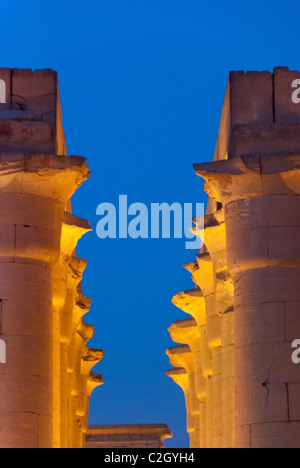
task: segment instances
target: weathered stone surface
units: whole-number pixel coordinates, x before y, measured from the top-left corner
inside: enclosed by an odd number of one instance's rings
[[[293,95],[300,87],[300,73],[297,71],[291,71],[286,67],[279,67],[274,69],[274,106],[275,120],[276,124],[292,124],[300,125],[300,106],[299,102],[293,102]],[[296,97],[300,94],[298,93]]]
[[[296,338],[297,340],[299,336],[300,324],[300,302],[289,302],[285,303],[285,309],[286,319],[285,323],[286,327],[286,337],[287,341],[293,342]]]
[[[164,448],[164,440],[172,437],[172,433],[168,427],[168,426],[161,424],[157,425],[153,424],[146,424],[144,425],[125,425],[119,426],[115,425],[101,426],[90,426],[87,432],[86,444],[85,448],[159,448],[157,449]]]
[[[207,447],[266,448],[284,448],[299,447],[300,422],[299,374],[297,365],[292,362],[293,341],[299,339],[300,324],[299,320],[300,300],[299,292],[300,270],[299,220],[300,216],[299,191],[300,171],[300,74],[284,68],[275,69],[273,75],[265,72],[231,73],[223,107],[219,133],[213,163],[195,164],[196,174],[205,179],[205,189],[209,196],[206,217],[194,220],[196,227],[193,231],[205,242],[197,258],[197,264],[191,262],[185,266],[203,297],[198,313],[195,306],[197,302],[182,292],[172,301],[196,319],[200,334],[202,369],[206,384],[205,418]],[[186,343],[189,335],[179,323],[180,333],[170,328],[174,339]],[[210,349],[212,367],[204,372],[205,347]],[[203,418],[199,417],[192,427],[198,427]],[[190,343],[192,354],[198,354]],[[192,391],[189,385],[185,392]]]
[[[0,152],[13,152],[54,154],[56,150],[55,143],[53,136],[55,132],[54,126],[46,122],[38,122],[7,120],[0,120]]]
[[[285,306],[284,302],[271,302],[267,303],[254,303],[246,307],[235,307],[235,324],[238,331],[235,335],[235,346],[249,345],[258,343],[279,342],[284,342],[286,338],[286,334],[285,325],[286,321],[285,310]]]
[[[0,151],[12,152],[17,151],[32,153],[42,153],[67,155],[65,136],[62,124],[62,116],[60,98],[58,90],[57,73],[52,70],[20,70],[0,69],[0,102],[0,125]]]
[[[266,72],[231,72],[225,97],[214,159],[216,161],[247,155],[255,156],[262,154],[300,152],[300,111],[299,102],[300,74],[285,67],[275,68],[273,74]]]
[[[299,152],[300,146],[300,125],[281,125],[269,127],[255,125],[249,125],[233,127],[231,135],[230,144],[228,151],[230,158],[234,158],[246,155],[254,157],[260,154],[268,155],[269,154],[278,154]]]
[[[0,448],[35,448],[52,448],[52,444],[49,444],[49,440],[44,441],[46,443],[39,443],[39,433],[38,429],[39,425],[39,415],[35,413],[19,412],[6,412],[0,413],[1,422],[0,429]],[[51,422],[47,425],[46,429],[48,433],[52,432]]]
[[[255,449],[263,447],[267,449],[276,448],[294,449],[300,447],[299,441],[300,423],[298,422],[276,422],[272,423],[267,423],[259,424],[251,426],[251,448]]]
[[[103,383],[102,377],[91,372],[91,368],[102,358],[104,352],[88,348],[87,343],[94,333],[94,328],[83,321],[82,316],[89,311],[91,300],[83,296],[80,283],[87,261],[76,258],[76,246],[80,237],[91,229],[88,222],[72,215],[70,198],[78,187],[87,179],[89,172],[84,159],[76,156],[66,157],[66,150],[56,73],[50,70],[41,71],[0,69],[0,102],[0,126],[0,329],[7,351],[6,362],[0,365],[0,392],[2,396],[0,404],[0,448],[22,447],[27,448],[82,448],[88,424],[89,400],[92,390]]]
[[[33,113],[35,120],[41,120],[46,121],[52,124],[56,123],[57,86],[57,73],[52,70],[39,70],[35,71],[14,69],[12,72],[12,109],[17,110],[29,111]]]
[[[238,72],[231,72],[229,78],[231,107],[230,112],[231,125],[256,124],[272,125],[273,121],[273,78],[271,73],[267,72],[246,72],[240,71]]]

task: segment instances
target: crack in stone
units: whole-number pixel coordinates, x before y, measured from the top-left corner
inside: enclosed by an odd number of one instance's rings
[[[262,384],[262,386],[266,388],[267,393],[266,398],[266,409],[267,407],[269,402],[270,390],[270,386],[269,388],[271,381],[270,383],[271,372],[274,365],[275,361],[274,361],[271,366],[268,373],[267,379]]]

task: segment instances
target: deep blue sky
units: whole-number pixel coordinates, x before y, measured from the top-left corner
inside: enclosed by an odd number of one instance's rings
[[[194,175],[192,163],[212,160],[222,104],[229,70],[269,70],[282,65],[299,70],[299,1],[281,0],[221,1],[207,2],[193,0],[1,0],[1,67],[22,68],[52,68],[58,70],[64,123],[69,153],[86,156],[92,172],[91,179],[77,192],[73,202],[74,214],[88,218],[95,229],[97,223],[96,206],[102,202],[117,202],[119,194],[127,194],[130,202],[183,202],[204,202],[203,183]],[[173,344],[166,329],[172,322],[187,317],[171,304],[172,295],[193,286],[189,273],[182,268],[182,264],[194,260],[196,252],[185,250],[183,240],[98,240],[95,231],[79,242],[78,255],[89,260],[83,284],[85,294],[93,298],[92,310],[85,319],[96,326],[96,335],[90,345],[105,349],[107,355],[95,370],[104,375],[106,384],[93,393],[90,410],[90,424],[167,423],[174,432],[174,440],[167,442],[167,447],[186,447],[188,442],[185,430],[185,406],[181,390],[164,375],[170,366],[164,350]]]

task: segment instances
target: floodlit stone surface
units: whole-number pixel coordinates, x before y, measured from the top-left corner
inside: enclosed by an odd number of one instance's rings
[[[273,121],[273,78],[272,73],[266,72],[251,72],[245,73],[242,71],[237,72],[231,72],[229,77],[230,95],[230,105],[231,125],[261,124],[272,125]]]
[[[164,440],[172,437],[172,433],[167,425],[161,424],[157,425],[153,424],[146,424],[142,425],[123,425],[119,426],[115,425],[101,426],[90,426],[87,432],[86,443],[85,447],[89,449],[98,448],[107,448],[111,449],[118,448],[118,449],[125,448],[155,448],[159,449],[164,448]]]
[[[200,420],[200,416],[206,409],[206,382],[203,374],[201,352],[201,339],[198,325],[195,319],[191,318],[175,322],[169,327],[169,331],[173,340],[178,343],[184,343],[188,345],[192,353],[193,359],[193,368],[192,375],[188,375],[190,379],[194,379],[194,382],[189,386],[193,389],[195,384],[195,392],[190,393],[190,398],[194,398],[194,402],[190,402],[191,413],[191,417],[196,418],[193,425],[192,437],[193,439],[193,446],[197,447],[206,448],[206,420]],[[175,365],[177,361],[173,361],[174,358],[170,354],[170,362]],[[180,363],[178,360],[178,366]]]
[[[206,431],[207,447],[240,448],[300,448],[299,369],[292,361],[292,341],[300,338],[299,306],[300,254],[299,233],[300,206],[299,202],[300,172],[300,102],[295,99],[300,93],[300,73],[277,67],[273,74],[266,72],[231,72],[222,113],[214,161],[195,165],[196,174],[205,179],[205,189],[209,196],[205,220],[194,219],[195,225],[194,231],[204,242],[196,261],[184,266],[191,274],[196,287],[193,294],[180,292],[173,300],[174,304],[194,317],[199,329],[201,356],[200,366],[194,369],[195,375],[201,371],[206,381]],[[170,331],[174,341],[190,344],[195,363],[199,352],[191,344],[189,331],[184,335],[183,326],[178,333],[172,326]],[[191,390],[189,382],[185,392],[190,395]],[[207,348],[211,354],[211,360],[207,360]]]
[[[5,81],[5,103],[0,102],[0,286],[1,316],[0,336],[6,343],[7,362],[0,365],[0,448],[57,448],[61,447],[82,448],[88,424],[88,405],[92,390],[103,383],[102,377],[92,372],[91,368],[103,357],[103,351],[89,349],[86,344],[94,334],[94,328],[86,324],[80,317],[89,310],[90,301],[82,295],[80,283],[86,262],[77,258],[75,249],[79,239],[90,230],[88,222],[70,214],[70,198],[77,189],[89,176],[89,169],[83,157],[67,156],[61,114],[56,73],[50,70],[37,71],[0,69],[0,79]]]

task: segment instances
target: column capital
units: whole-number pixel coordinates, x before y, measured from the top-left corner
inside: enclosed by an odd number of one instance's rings
[[[81,281],[83,276],[84,271],[87,265],[87,261],[85,259],[81,259],[75,256],[71,256],[69,259],[68,269],[67,274],[67,288],[72,290],[76,290],[77,287]]]
[[[77,296],[74,309],[73,318],[73,322],[76,323],[87,313],[89,312],[91,305],[92,299],[89,298],[83,295],[81,292],[77,291]]]
[[[196,285],[202,290],[204,297],[206,297],[214,293],[215,285],[213,266],[212,259],[208,252],[204,252],[196,255],[198,268],[195,267],[194,272],[193,270],[192,278]]]
[[[196,384],[196,374],[195,369],[194,358],[190,348],[188,345],[181,345],[168,349],[166,353],[170,359],[170,363],[175,367],[183,368],[187,371],[189,383],[188,391],[190,404],[190,414],[193,418],[193,416],[199,415],[200,408],[199,401],[197,397]]]
[[[200,333],[199,328],[195,320],[193,317],[177,321],[170,325],[168,329],[169,332],[173,341],[177,343],[183,343],[189,345],[192,351],[196,343],[200,344]]]
[[[183,368],[176,367],[166,371],[166,372],[167,377],[169,377],[173,379],[174,383],[175,383],[182,388],[183,392],[186,393],[189,387],[189,378],[187,372],[184,368]]]
[[[181,346],[177,346],[167,349],[166,353],[170,360],[170,363],[175,367],[181,367],[185,368],[189,375],[194,373],[194,363],[192,353],[190,347],[187,345],[179,345]]]
[[[199,289],[193,289],[185,291],[179,293],[173,297],[172,302],[174,305],[186,313],[191,315],[198,323],[205,320],[205,300],[202,291]]]
[[[227,254],[228,268],[232,277],[242,271],[276,266],[299,267],[300,235],[299,209],[300,205],[300,154],[287,154],[283,155],[246,156],[224,161],[219,161],[206,165],[197,165],[197,173],[209,181],[219,195],[224,205],[227,240]]]
[[[191,262],[189,262],[185,264],[183,264],[183,266],[188,272],[192,273],[196,270],[198,269],[197,262],[193,261]]]
[[[242,156],[231,159],[209,163],[195,164],[194,167],[197,175],[205,179],[214,192],[216,198],[225,205],[233,201],[257,197],[279,195],[300,195],[300,187],[299,183],[300,173],[300,153],[295,154],[280,154],[257,156]]]
[[[225,204],[237,199],[246,198],[253,196],[263,195],[263,186],[261,174],[261,158],[258,156],[244,156],[227,160],[223,160],[209,163],[194,164],[196,175],[203,177],[208,185],[208,191],[210,194],[214,193],[213,198]]]
[[[77,328],[77,332],[81,337],[83,340],[83,341],[85,344],[94,337],[95,331],[95,326],[85,323],[83,317]]]
[[[85,164],[86,159],[79,156],[61,156],[45,154],[4,153],[3,153],[0,153],[0,171],[1,175],[0,186],[0,192],[24,193],[37,195],[48,198],[54,199],[66,204],[76,190],[89,176],[89,167]]]
[[[167,371],[166,374],[168,377],[172,378],[173,382],[175,383],[183,390],[185,398],[187,415],[187,431],[190,436],[195,432],[195,421],[192,415],[192,407],[191,400],[192,402],[190,384],[190,379],[188,374],[184,368],[174,368]]]
[[[224,214],[224,210],[222,208],[216,212],[211,214],[208,214],[201,218],[193,218],[193,221],[196,226],[192,228],[192,231],[202,240],[211,256],[218,252],[226,250],[226,234]]]
[[[187,344],[190,348],[193,356],[195,377],[196,390],[196,394],[199,401],[206,396],[206,385],[204,375],[206,372],[206,366],[203,372],[203,365],[202,352],[207,343],[203,343],[203,336],[201,336],[200,328],[194,318],[187,318],[187,319],[176,321],[168,329],[170,333],[171,337],[174,342]]]
[[[92,371],[91,371],[88,377],[87,382],[87,395],[89,398],[91,394],[95,388],[104,384],[103,376]]]
[[[85,375],[89,374],[92,368],[102,360],[104,355],[104,351],[100,349],[95,349],[84,346],[82,354],[81,365],[81,374],[85,374]]]
[[[88,221],[82,218],[73,215],[65,211],[62,227],[61,245],[61,249],[64,255],[71,257],[76,248],[77,244],[81,237],[92,230]]]

